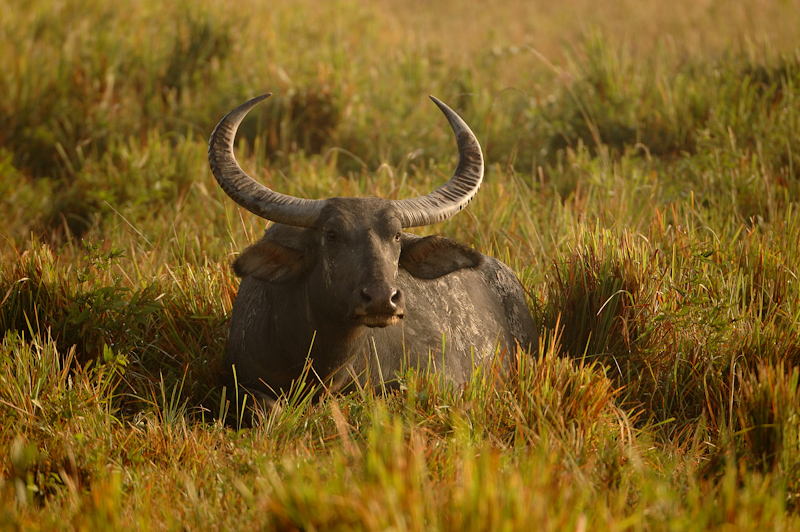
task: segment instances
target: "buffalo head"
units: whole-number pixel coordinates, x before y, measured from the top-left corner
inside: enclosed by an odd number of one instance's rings
[[[276,192],[255,181],[242,170],[233,155],[233,141],[237,128],[248,111],[269,95],[262,95],[236,108],[221,121],[212,134],[209,145],[209,159],[213,174],[222,188],[234,201],[260,217],[276,222],[264,239],[246,249],[233,265],[238,276],[251,277],[272,283],[287,283],[301,280],[298,285],[314,303],[306,306],[313,315],[306,318],[315,323],[339,323],[343,326],[385,327],[401,320],[405,314],[404,294],[397,281],[399,265],[417,278],[433,279],[459,269],[479,265],[483,257],[465,245],[439,237],[416,238],[403,232],[404,228],[427,225],[447,219],[468,204],[478,191],[483,178],[483,158],[478,141],[464,121],[446,105],[432,97],[447,118],[457,138],[459,161],[453,177],[441,187],[424,196],[403,200],[388,200],[377,198],[334,198],[319,200],[301,199]]]

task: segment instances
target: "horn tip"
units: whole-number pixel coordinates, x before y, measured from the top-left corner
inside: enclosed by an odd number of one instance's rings
[[[434,96],[433,95],[429,95],[429,97],[435,104],[441,108],[445,104],[440,100]]]

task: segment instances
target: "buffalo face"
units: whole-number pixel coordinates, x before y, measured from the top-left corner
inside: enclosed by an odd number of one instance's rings
[[[299,229],[276,225],[269,230],[263,240],[244,251],[234,264],[235,273],[243,277],[250,275],[268,282],[285,282],[300,280],[320,321],[372,327],[384,327],[397,323],[405,315],[403,294],[396,282],[401,251],[402,229],[395,207],[387,201],[375,198],[334,198],[324,207],[315,228]]]
[[[389,202],[375,198],[337,198],[331,200],[322,213],[319,231],[315,231],[318,242],[318,252],[317,263],[310,279],[311,286],[337,304],[333,310],[335,317],[345,317],[349,322],[370,327],[384,327],[398,322],[404,315],[404,297],[396,282],[401,248],[402,227],[395,209]]]

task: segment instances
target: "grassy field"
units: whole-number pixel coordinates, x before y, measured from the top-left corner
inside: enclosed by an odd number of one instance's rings
[[[555,530],[800,530],[800,14],[798,0],[631,2],[490,3],[379,0],[202,2],[0,0],[0,463],[0,529]],[[260,236],[266,223],[235,207],[211,178],[206,155],[208,136],[218,120],[238,103],[268,90],[276,94],[249,115],[239,132],[238,157],[245,168],[278,191],[306,197],[370,195],[401,199],[432,190],[449,177],[456,161],[452,133],[427,94],[439,96],[466,118],[482,142],[487,160],[486,184],[467,210],[449,221],[417,232],[455,237],[510,264],[517,271],[542,334],[541,345],[504,378],[479,373],[464,389],[452,390],[434,375],[407,373],[401,393],[385,396],[366,390],[313,403],[297,393],[245,429],[219,382],[230,310],[239,284],[229,265],[237,253]]]

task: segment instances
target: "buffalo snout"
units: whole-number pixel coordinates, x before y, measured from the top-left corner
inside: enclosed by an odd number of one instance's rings
[[[358,292],[352,315],[357,322],[370,327],[384,327],[395,323],[404,316],[404,299],[402,291],[398,288],[389,284],[376,283],[363,286]]]

